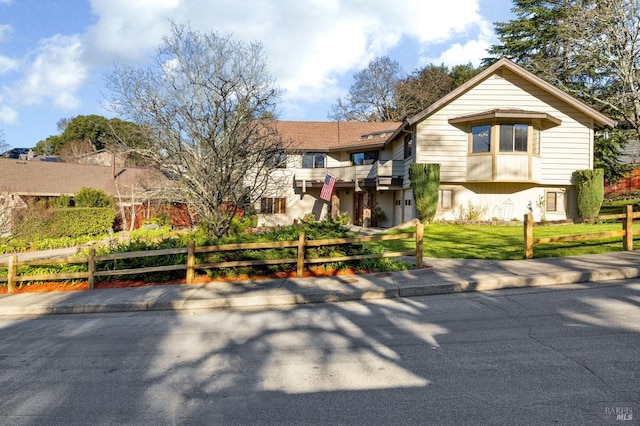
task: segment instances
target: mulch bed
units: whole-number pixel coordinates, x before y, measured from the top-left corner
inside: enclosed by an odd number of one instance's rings
[[[63,282],[40,282],[42,283],[29,284],[15,287],[12,294],[25,293],[47,292],[70,291],[81,291],[88,290],[88,282],[77,282],[73,283]],[[173,285],[185,285],[185,279],[161,282],[157,283],[140,280],[130,280],[122,279],[96,282],[95,289],[119,288],[125,288]],[[222,282],[226,282],[280,278],[294,278],[297,274],[293,271],[291,272],[281,272],[270,275],[251,276],[245,275],[239,275],[231,277],[225,277],[213,278],[203,275],[196,277],[195,283]],[[353,275],[359,273],[353,269],[343,269],[337,270],[322,268],[313,268],[304,272],[304,277],[342,276]],[[7,294],[7,285],[0,287],[0,294]]]

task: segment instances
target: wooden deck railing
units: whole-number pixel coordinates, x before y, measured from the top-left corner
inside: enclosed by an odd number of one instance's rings
[[[582,241],[592,239],[597,239],[617,237],[622,237],[622,241],[624,250],[629,251],[633,251],[633,235],[640,235],[640,230],[633,231],[633,220],[640,217],[640,212],[633,212],[633,205],[626,205],[623,214],[606,215],[590,218],[561,220],[557,221],[534,222],[531,214],[524,215],[524,255],[525,259],[533,259],[533,249],[535,244],[575,241]],[[597,233],[551,237],[537,238],[533,238],[533,230],[534,226],[542,226],[579,223],[592,222],[608,220],[617,220],[621,220],[622,226],[621,230]]]
[[[8,263],[0,263],[0,267],[8,268],[7,277],[0,277],[0,282],[7,282],[7,293],[12,293],[17,282],[49,281],[87,279],[89,289],[94,289],[96,277],[113,276],[184,270],[186,283],[193,284],[197,270],[245,266],[258,266],[288,264],[296,264],[296,273],[299,278],[303,275],[304,265],[355,260],[407,256],[415,256],[417,269],[422,267],[423,247],[423,224],[416,222],[416,232],[391,235],[376,235],[360,237],[318,240],[305,240],[305,233],[301,232],[297,241],[287,241],[235,244],[196,247],[193,241],[183,248],[131,252],[101,255],[96,255],[95,249],[91,248],[87,257],[61,259],[44,259],[25,261],[18,261],[17,255],[10,256]],[[416,247],[415,251],[391,252],[335,257],[311,258],[305,257],[305,248],[362,243],[376,241],[395,240],[415,237]],[[211,263],[197,263],[197,254],[243,250],[273,249],[274,248],[297,248],[297,256],[293,258],[230,261]],[[176,255],[186,254],[186,263],[159,266],[97,271],[95,263],[145,257]],[[28,275],[18,275],[18,266],[66,265],[66,264],[87,264],[87,271],[50,274]]]

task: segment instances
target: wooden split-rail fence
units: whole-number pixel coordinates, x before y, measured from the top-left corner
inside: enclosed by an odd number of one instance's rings
[[[553,221],[534,222],[532,214],[526,214],[524,217],[524,255],[525,259],[532,259],[534,256],[534,244],[576,241],[617,237],[622,237],[623,249],[627,251],[633,251],[633,235],[640,235],[640,230],[633,230],[633,220],[640,218],[640,212],[633,212],[633,205],[626,205],[622,214],[604,215],[592,218],[572,219]],[[607,220],[621,220],[622,225],[620,230],[605,232],[574,235],[534,238],[533,233],[534,226],[544,226],[568,224],[604,221]]]
[[[233,244],[196,247],[192,240],[187,247],[180,248],[96,255],[95,248],[90,248],[88,256],[84,257],[60,259],[43,259],[24,261],[19,261],[17,255],[10,256],[8,263],[0,263],[0,267],[8,268],[7,278],[0,277],[0,282],[7,281],[7,293],[12,293],[19,282],[74,280],[87,280],[89,289],[95,288],[96,277],[117,276],[184,270],[186,284],[194,283],[197,270],[251,266],[279,265],[284,264],[296,264],[296,275],[302,278],[305,265],[379,258],[407,256],[415,256],[416,268],[422,268],[424,227],[419,221],[415,221],[416,231],[412,233],[404,233],[392,235],[387,234],[348,238],[313,240],[305,240],[305,233],[300,231],[298,241],[285,241]],[[309,258],[305,256],[305,249],[316,247],[366,243],[367,242],[404,239],[414,238],[416,247],[414,251],[376,253],[336,257]],[[297,247],[297,256],[293,258],[230,261],[211,263],[197,263],[197,254],[244,250],[255,250]],[[146,257],[153,257],[186,254],[186,263],[169,265],[100,271],[96,270],[96,263]],[[18,266],[38,266],[67,265],[70,264],[87,264],[86,271],[35,275],[18,275]]]

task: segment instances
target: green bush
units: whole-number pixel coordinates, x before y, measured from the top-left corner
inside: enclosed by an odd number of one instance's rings
[[[242,217],[235,216],[232,220],[230,227],[230,232],[233,234],[240,234],[244,232],[249,228],[256,228],[258,221],[258,215],[247,215]]]
[[[296,241],[299,237],[299,232],[304,232],[306,240],[346,238],[355,236],[348,228],[333,220],[323,220],[282,227],[259,233],[242,233],[225,237],[215,240],[208,239],[205,233],[194,231],[178,238],[167,238],[158,242],[144,241],[138,238],[132,239],[129,243],[102,249],[101,253],[114,253],[184,247],[193,239],[197,246],[202,246],[256,242],[287,241]],[[296,258],[297,252],[296,247],[284,248],[240,250],[199,254],[196,263],[214,263],[228,261]],[[360,254],[380,253],[383,248],[372,244],[348,244],[306,248],[306,258],[336,257]],[[141,258],[106,262],[98,267],[99,270],[108,269],[123,269],[184,263],[184,255]],[[275,265],[216,269],[205,272],[210,276],[221,276],[226,274],[239,275],[262,275],[282,271],[295,271],[295,264],[277,264]],[[387,271],[407,269],[407,265],[397,259],[369,259],[366,261],[336,262],[332,266],[337,269],[346,268],[350,264],[363,271]],[[183,271],[152,274],[142,274],[131,278],[159,281],[181,278],[185,275]]]
[[[479,205],[475,205],[469,200],[466,207],[462,205],[459,208],[457,214],[457,219],[463,221],[476,221],[480,220],[485,216],[487,212],[487,208]]]
[[[577,208],[579,217],[584,218],[597,217],[604,199],[604,171],[601,169],[594,170],[579,170],[575,172],[576,187],[577,195]]]
[[[76,207],[100,208],[105,207],[113,207],[114,203],[113,199],[109,196],[103,191],[96,189],[84,187],[79,190],[74,196],[74,202]]]
[[[348,212],[341,212],[343,213],[339,213],[335,221],[341,225],[348,225],[352,223],[352,220]]]
[[[107,234],[113,225],[115,218],[115,211],[109,208],[81,208],[47,209],[32,208],[22,212],[17,218],[15,235],[16,239],[32,244],[38,241],[47,239],[66,238],[72,239],[89,236],[93,237]]]
[[[107,271],[125,269],[132,269],[182,264],[186,264],[186,254],[176,254],[172,255],[154,256],[96,262],[96,271]],[[97,255],[142,251],[151,251],[184,247],[178,238],[168,238],[161,241],[155,242],[149,242],[135,239],[131,240],[127,243],[121,243],[115,246],[101,248],[96,251]],[[149,282],[161,282],[176,279],[184,278],[184,271],[169,271],[150,273],[132,274],[125,277],[129,279],[142,280]]]
[[[62,195],[58,197],[57,198],[55,203],[57,208],[66,208],[71,207],[72,202],[72,198],[70,196],[66,195]]]
[[[53,213],[51,228],[51,237],[67,237],[94,236],[107,234],[112,227],[115,219],[115,211],[110,208],[77,208],[57,209]]]

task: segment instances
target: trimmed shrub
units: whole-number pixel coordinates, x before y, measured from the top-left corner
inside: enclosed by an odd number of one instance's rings
[[[110,208],[65,208],[67,209],[31,210],[18,217],[16,235],[23,240],[34,241],[50,238],[74,238],[84,236],[95,236],[107,234],[113,225],[115,218],[115,211]]]
[[[415,163],[410,165],[409,173],[410,183],[413,192],[417,215],[422,222],[429,222],[433,220],[437,210],[439,193],[440,179],[440,164],[436,163],[425,164]]]
[[[579,217],[584,218],[597,217],[604,199],[604,171],[601,169],[594,170],[579,170],[575,172],[576,187],[577,193],[577,208]]]
[[[93,208],[106,207],[112,207],[114,203],[113,199],[103,191],[96,189],[84,187],[79,190],[73,197],[76,207],[89,207]]]

